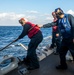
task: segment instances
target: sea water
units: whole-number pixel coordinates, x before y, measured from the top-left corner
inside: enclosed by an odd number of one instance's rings
[[[4,47],[10,43],[20,35],[22,31],[22,27],[20,26],[0,26],[0,49]],[[25,35],[25,37],[19,40],[13,44],[11,45],[7,48],[2,51],[0,51],[0,58],[6,55],[10,55],[11,57],[11,55],[15,56],[19,57],[17,56],[22,56],[26,55],[27,51],[23,50],[25,49],[23,48],[18,44],[21,43],[26,46],[28,46],[30,40],[27,35],[26,37]],[[50,28],[41,28],[42,33],[44,38],[50,36],[52,33],[52,29]],[[43,46],[48,44],[49,42],[50,44],[49,40],[45,42],[44,40],[43,40],[41,45],[39,46]]]

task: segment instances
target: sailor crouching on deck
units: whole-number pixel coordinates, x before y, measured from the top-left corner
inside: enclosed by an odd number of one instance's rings
[[[23,28],[23,30],[21,34],[14,42],[15,42],[20,39],[27,35],[28,35],[29,39],[30,37],[30,42],[28,46],[28,49],[26,58],[24,58],[24,64],[25,62],[28,67],[27,69],[29,70],[33,70],[39,68],[40,67],[38,59],[36,53],[36,49],[43,39],[43,37],[42,32],[41,32],[39,27],[37,25],[30,23],[32,22],[27,22],[29,21],[25,18],[21,18],[19,21],[20,25],[21,24]]]

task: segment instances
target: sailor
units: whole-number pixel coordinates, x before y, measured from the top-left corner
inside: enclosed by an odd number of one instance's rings
[[[58,26],[54,25],[53,27],[52,25],[52,44],[50,45],[50,49],[54,48],[55,46],[56,48],[56,50],[54,54],[58,54],[59,52],[60,45],[61,41],[61,37],[59,31]],[[57,18],[55,12],[52,12],[52,15],[54,19],[53,18],[53,22],[56,22],[57,20]]]
[[[28,35],[29,39],[30,37],[30,42],[28,46],[28,49],[26,59],[24,57],[24,64],[26,61],[26,63],[28,67],[27,69],[30,70],[38,69],[40,67],[39,63],[36,52],[36,49],[41,42],[43,38],[42,32],[41,32],[39,27],[36,25],[30,22],[25,18],[21,18],[19,21],[20,25],[21,24],[23,28],[23,30],[19,37],[15,40],[13,41],[15,42],[20,39],[27,35]]]
[[[73,16],[69,14],[65,14],[61,8],[57,8],[56,10],[55,8],[55,12],[57,16],[58,20],[58,26],[63,38],[62,41],[59,53],[60,59],[60,65],[56,66],[56,69],[64,69],[62,70],[67,69],[67,65],[65,56],[66,56],[67,51],[71,49],[72,50],[74,50],[74,17]],[[74,59],[74,55],[73,53],[73,57]]]
[[[48,27],[55,26],[53,25],[58,25],[59,31],[61,33],[62,39],[61,46],[59,50],[60,61],[60,65],[56,66],[56,69],[60,69],[65,70],[68,68],[66,61],[66,58],[65,57],[68,50],[74,50],[74,17],[70,14],[65,14],[61,8],[57,8],[56,10],[55,8],[55,12],[58,19],[56,22],[52,22],[52,23],[45,24],[42,26],[41,27],[47,28]],[[74,54],[72,54],[73,56],[74,59]]]

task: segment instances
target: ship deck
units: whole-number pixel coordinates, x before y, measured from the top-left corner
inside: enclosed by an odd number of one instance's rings
[[[56,70],[55,66],[59,64],[59,56],[57,55],[53,55],[53,54],[49,56],[40,62],[41,67],[40,68],[40,69],[34,71],[30,71],[32,72],[28,75],[74,75],[74,62],[67,61],[68,67],[68,69],[66,70]]]
[[[68,69],[67,70],[56,70],[55,66],[59,64],[59,56],[57,55],[52,54],[46,57],[45,59],[42,60],[42,61],[40,61],[40,68],[39,69],[33,70],[32,71],[29,71],[29,73],[27,74],[26,75],[74,75],[74,62],[71,62],[71,61],[67,61],[67,64],[68,64]],[[17,74],[16,70],[15,72],[13,71],[5,75],[20,75],[20,74]],[[25,75],[25,74],[24,75]]]

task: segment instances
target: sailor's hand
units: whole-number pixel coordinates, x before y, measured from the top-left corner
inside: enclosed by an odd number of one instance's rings
[[[40,25],[40,28],[44,27],[42,26],[44,25]]]
[[[40,26],[40,28],[44,26],[42,25],[38,25],[39,28]]]
[[[56,37],[59,37],[59,33],[58,34],[57,32]]]

